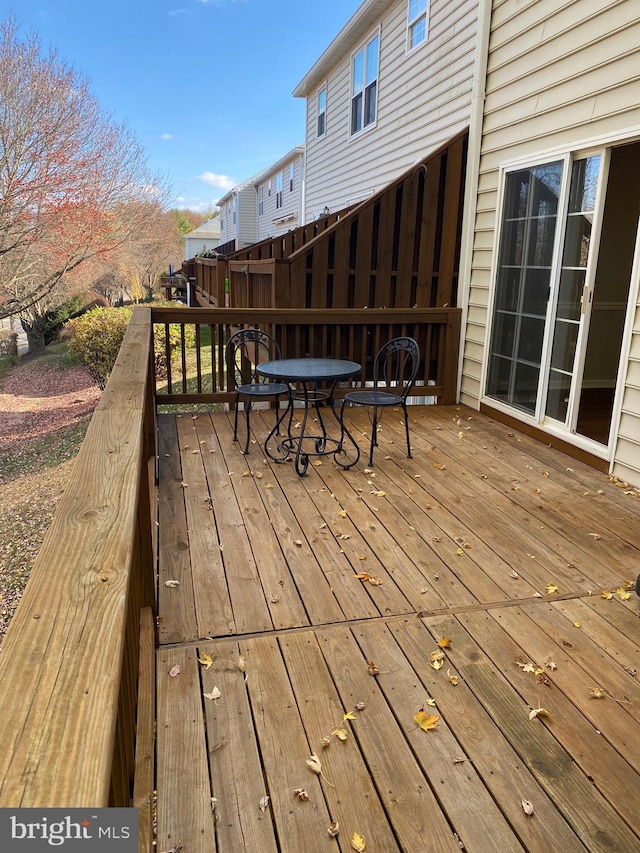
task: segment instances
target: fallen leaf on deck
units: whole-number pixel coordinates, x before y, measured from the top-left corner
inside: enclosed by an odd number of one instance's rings
[[[339,823],[340,822],[336,821],[331,823],[327,831],[330,837],[336,837],[339,833]]]
[[[213,663],[213,659],[208,653],[204,652],[198,659],[198,662],[202,664],[205,670],[209,670]]]
[[[173,678],[180,674],[181,670],[180,666],[181,665],[177,664],[176,665],[172,667],[169,671],[169,676]]]
[[[464,551],[462,548],[458,548],[456,551],[456,554],[459,555],[464,555],[465,552]]]
[[[354,832],[351,839],[351,843],[352,849],[356,851],[356,853],[362,853],[365,851],[366,843],[365,837],[356,832]]]
[[[322,772],[322,766],[320,761],[318,757],[315,753],[311,753],[310,758],[306,760],[306,764],[309,769],[316,774],[325,780],[331,787],[335,787],[324,775]]]
[[[282,595],[272,594],[271,593],[270,598],[271,602],[275,604],[275,603],[279,602],[282,598]]]
[[[432,698],[428,698],[425,703],[427,706],[431,707],[435,707],[436,705],[436,700]]]
[[[301,788],[294,789],[294,796],[303,801],[309,801],[309,794],[305,789]]]
[[[269,803],[270,799],[268,795],[264,795],[259,802],[259,807],[263,813],[266,809]]]
[[[629,600],[630,598],[630,593],[625,590],[622,588],[618,588],[617,590],[616,588],[616,593],[621,600]]]
[[[443,637],[438,641],[437,645],[442,649],[449,647],[451,645],[451,641],[448,637]]]
[[[521,804],[523,810],[525,814],[530,816],[534,814],[534,810],[533,806],[530,801],[526,800],[522,800]]]
[[[368,661],[368,668],[369,674],[374,675],[376,675],[380,673],[380,671],[376,664],[372,661]]]
[[[554,661],[550,661],[546,663],[544,665],[552,671],[554,671],[557,669],[557,665]]]
[[[551,583],[547,584],[546,589],[547,594],[552,594],[558,591],[559,587],[554,584]]]
[[[603,590],[601,593],[601,597],[606,600],[610,600],[613,598],[613,594],[608,590]]]
[[[551,713],[544,708],[539,708],[535,709],[532,709],[529,714],[529,719],[532,720],[537,717],[546,717],[551,718]]]
[[[439,716],[431,714],[422,709],[421,709],[413,718],[417,725],[424,731],[432,731],[438,726]]]
[[[169,580],[165,582],[165,586],[169,588],[175,588],[179,586],[180,582],[177,580]]]
[[[339,516],[343,518],[346,518],[347,516],[347,512],[346,510],[342,510],[339,512]]]
[[[604,698],[605,694],[603,690],[598,687],[590,687],[589,691],[592,697],[597,699]]]
[[[441,651],[436,651],[431,653],[429,660],[432,667],[437,670],[442,668],[444,659],[444,653]]]
[[[360,711],[364,710],[365,706],[365,703],[363,702],[358,702],[354,706],[356,710]]]
[[[446,469],[446,465],[443,463],[433,463],[433,467],[436,469],[440,470],[444,470]]]
[[[343,721],[351,720],[355,720],[356,716],[352,713],[354,712],[347,712],[343,717]]]
[[[299,547],[301,547],[303,544],[302,540],[298,539],[296,539],[293,544]]]
[[[237,666],[240,671],[244,673],[246,669],[246,661],[243,655],[239,655]]]
[[[601,535],[597,533],[590,533],[589,536],[591,537],[595,540],[599,540],[601,537]]]
[[[576,628],[581,628],[581,623],[576,621],[575,621],[571,624]]]
[[[453,686],[457,686],[459,682],[459,676],[452,674],[451,674],[450,670],[447,670],[447,675],[449,679],[449,680]]]
[[[203,693],[204,698],[214,701],[218,700],[222,696],[218,687],[214,687],[210,693]]]
[[[343,728],[335,728],[332,732],[338,739],[344,742],[348,739],[348,733],[347,729]]]
[[[331,740],[330,736],[324,736],[321,742],[321,744],[322,748],[326,748],[331,745]]]

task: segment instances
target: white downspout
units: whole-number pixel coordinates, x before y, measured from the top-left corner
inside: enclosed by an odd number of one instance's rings
[[[462,309],[461,324],[461,332],[456,399],[460,400],[470,286],[477,207],[479,172],[486,86],[486,80],[492,9],[492,0],[479,0],[475,63],[473,83],[464,199],[459,276],[461,290],[458,296]]]

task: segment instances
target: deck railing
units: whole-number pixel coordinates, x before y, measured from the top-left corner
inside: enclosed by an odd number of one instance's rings
[[[279,342],[283,358],[308,356],[341,358],[356,361],[362,365],[362,373],[351,381],[355,385],[370,378],[374,354],[384,342],[398,335],[410,335],[418,341],[421,353],[421,369],[416,384],[429,387],[425,393],[448,405],[456,399],[456,370],[460,331],[460,309],[346,309],[329,311],[313,309],[195,309],[185,313],[182,309],[154,308],[152,314],[154,325],[162,330],[156,333],[156,342],[161,341],[161,358],[167,369],[167,377],[158,381],[157,402],[167,404],[220,403],[231,404],[234,399],[233,389],[228,380],[224,354],[226,342],[231,334],[240,328],[259,326],[267,330]],[[179,331],[179,335],[169,333],[171,328]]]
[[[397,334],[410,334],[419,340],[423,357],[422,381],[426,393],[448,403],[454,399],[460,320],[459,309],[302,311],[293,310],[135,308],[112,375],[92,419],[66,489],[2,644],[0,665],[0,807],[68,807],[137,806],[140,817],[140,851],[152,850],[152,805],[154,766],[155,532],[156,479],[155,406],[196,402],[231,403],[234,395],[226,373],[223,349],[231,331],[244,326],[264,326],[280,340],[284,357],[311,355],[339,356],[361,362],[366,379],[373,354],[384,341]],[[154,377],[154,367],[166,357],[166,377]]]
[[[71,477],[33,567],[29,581],[2,643],[0,664],[0,807],[64,807],[139,806],[141,837],[150,840],[152,781],[151,725],[153,720],[154,572],[151,510],[156,456],[153,401],[152,334],[149,309],[135,309],[110,380],[90,424]],[[138,777],[134,792],[134,767]]]

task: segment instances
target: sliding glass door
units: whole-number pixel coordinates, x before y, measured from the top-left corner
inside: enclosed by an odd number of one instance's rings
[[[608,441],[640,211],[640,142],[582,156],[565,158],[508,172],[505,176],[498,257],[487,370],[486,396],[525,414],[540,423],[548,422],[560,430],[577,434],[604,445]]]

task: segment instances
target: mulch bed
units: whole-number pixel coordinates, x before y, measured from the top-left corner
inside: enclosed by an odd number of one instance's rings
[[[28,356],[23,358],[0,379],[0,641],[4,634],[27,581],[33,564],[61,496],[70,478],[75,458],[91,415],[99,400],[101,393],[86,372],[79,368],[65,368],[47,363],[47,359]]]

